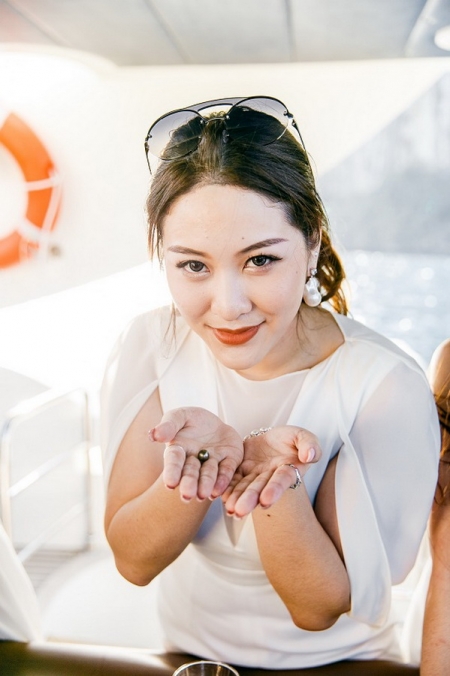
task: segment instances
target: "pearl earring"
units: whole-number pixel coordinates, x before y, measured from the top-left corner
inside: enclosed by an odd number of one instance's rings
[[[311,307],[316,307],[321,303],[322,299],[322,295],[320,292],[318,279],[316,278],[317,270],[315,268],[310,270],[310,275],[307,281],[306,281],[303,295],[303,299],[306,304]]]

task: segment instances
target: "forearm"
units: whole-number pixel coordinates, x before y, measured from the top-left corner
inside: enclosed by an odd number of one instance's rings
[[[345,567],[333,543],[317,520],[303,484],[295,491],[287,490],[283,496],[274,506],[267,510],[257,509],[253,512],[253,516],[259,550],[263,566],[271,583],[287,607],[295,624],[301,628],[313,631],[326,629],[336,622],[339,616],[350,609],[350,584]]]
[[[450,612],[449,608],[450,590],[450,570],[437,560],[433,565],[425,611],[423,637],[421,671],[422,676],[443,676],[448,673],[448,666],[450,662]]]
[[[425,609],[423,635],[421,670],[422,676],[443,676],[448,673],[448,666],[450,662],[450,612],[449,608],[450,590],[450,569],[447,562],[442,561],[439,557],[435,555],[428,591]],[[441,543],[444,547],[448,547],[448,542]]]
[[[138,585],[146,585],[179,555],[191,541],[195,535],[211,503],[208,499],[203,502],[195,500],[186,503],[181,501],[178,489],[168,490],[164,485],[161,478],[140,495],[125,503],[108,522],[106,528],[106,536],[113,552],[118,570],[129,581]]]

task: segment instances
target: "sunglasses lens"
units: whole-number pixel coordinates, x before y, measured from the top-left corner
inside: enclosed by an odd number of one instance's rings
[[[157,157],[164,160],[172,160],[183,157],[194,151],[198,146],[204,124],[202,117],[193,111],[183,110],[171,113],[157,121],[150,130],[148,138],[148,152]]]
[[[156,121],[149,131],[146,141],[147,160],[152,174],[157,167],[159,160],[175,160],[187,156],[198,148],[205,126],[212,119],[218,118],[210,113],[208,119],[195,110],[230,107],[227,114],[222,118],[230,138],[245,143],[252,143],[260,145],[268,145],[281,138],[291,122],[292,129],[296,131],[303,146],[300,133],[292,116],[281,101],[268,97],[250,97],[232,104],[232,101],[220,100],[207,102],[193,106],[194,110],[178,110],[167,114]]]
[[[237,140],[264,145],[269,144],[283,135],[289,123],[290,117],[287,109],[280,101],[263,97],[259,98],[254,97],[240,102],[231,109],[227,117],[227,129],[230,133],[231,137]]]

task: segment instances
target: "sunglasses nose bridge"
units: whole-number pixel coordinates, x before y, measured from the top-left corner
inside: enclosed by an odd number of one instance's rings
[[[206,127],[209,123],[214,122],[221,121],[225,123],[225,126],[228,118],[228,115],[220,115],[218,116],[210,117],[206,118],[202,116],[203,124],[203,128],[207,128]]]
[[[218,116],[205,118],[202,115],[204,129],[211,122],[222,121],[225,127],[222,132],[222,139],[224,143],[227,143],[230,137],[230,135],[226,127],[227,120],[229,119],[228,112],[227,114]]]
[[[203,118],[206,124],[213,121],[222,120],[228,117],[228,115],[224,116],[220,116],[214,117]]]

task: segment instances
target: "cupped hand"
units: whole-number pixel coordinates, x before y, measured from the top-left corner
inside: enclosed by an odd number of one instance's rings
[[[227,513],[240,518],[250,513],[258,504],[265,508],[271,507],[296,480],[296,471],[288,465],[294,465],[303,477],[311,463],[317,462],[321,456],[321,450],[317,437],[307,430],[294,426],[282,426],[271,429],[262,435],[247,437],[244,443],[244,460],[237,469],[232,480],[222,496]]]
[[[172,490],[178,486],[183,500],[188,501],[195,497],[201,500],[208,498],[213,499],[222,495],[227,488],[236,470],[243,458],[243,441],[235,430],[221,421],[216,415],[205,409],[197,407],[187,407],[172,410],[164,414],[159,424],[149,432],[149,438],[154,441],[165,443],[163,478],[165,485]],[[199,450],[208,450],[209,458],[201,464],[198,456]]]

